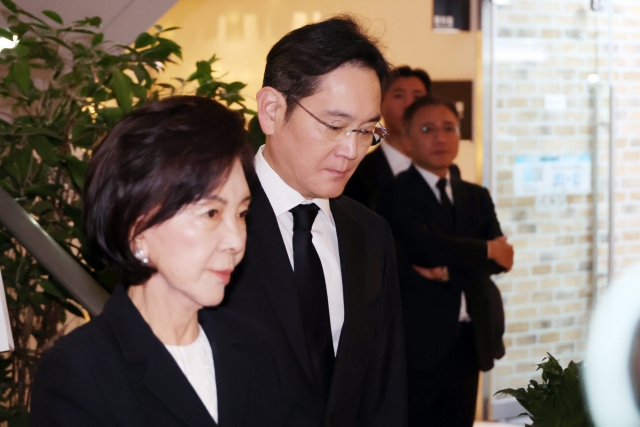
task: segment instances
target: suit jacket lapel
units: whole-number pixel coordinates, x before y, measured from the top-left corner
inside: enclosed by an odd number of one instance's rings
[[[257,272],[275,310],[285,333],[301,365],[309,380],[313,382],[314,377],[306,344],[296,287],[292,268],[273,209],[259,181],[252,188],[252,199],[250,211],[247,221],[247,246],[245,256],[245,261],[250,263]]]
[[[387,185],[394,180],[394,176],[387,158],[382,149],[379,147],[371,154],[375,156],[375,170],[377,181],[379,187],[383,187]]]
[[[420,211],[422,211],[427,221],[428,222],[435,225],[440,229],[445,229],[446,225],[443,220],[442,215],[441,206],[436,196],[431,188],[417,169],[412,165],[408,171],[412,185],[412,191],[413,203],[417,204]]]
[[[212,349],[215,369],[218,404],[218,424],[222,427],[242,425],[245,415],[244,411],[245,407],[246,392],[249,382],[249,373],[246,369],[246,360],[241,348],[241,342],[233,336],[233,331],[226,330],[215,325],[216,310],[208,310],[207,315],[199,315],[199,321],[209,340]]]
[[[458,181],[452,181],[451,184],[452,188],[454,211],[456,220],[455,235],[458,236],[465,236],[465,226],[476,224],[473,218],[469,218],[469,215],[475,214],[468,208],[470,205],[467,192],[463,188]]]
[[[137,369],[142,370],[143,381],[147,388],[173,413],[189,426],[212,426],[216,425],[203,403],[168,351],[151,330],[129,298],[124,288],[119,286],[108,302],[103,312],[108,323],[114,332],[124,354],[126,361],[130,363],[131,369]]]
[[[358,355],[361,351],[352,345],[353,340],[348,339],[355,325],[366,323],[366,287],[367,260],[362,251],[362,244],[365,240],[363,230],[357,219],[352,216],[343,206],[339,198],[331,200],[331,211],[336,223],[342,278],[345,312],[345,317],[333,372],[333,379],[326,411],[330,411],[339,395],[344,379],[349,377],[350,356]]]

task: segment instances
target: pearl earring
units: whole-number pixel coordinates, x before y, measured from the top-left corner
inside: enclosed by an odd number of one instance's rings
[[[146,254],[142,250],[138,249],[134,252],[134,257],[140,261],[143,265],[147,265],[149,263],[149,259]]]

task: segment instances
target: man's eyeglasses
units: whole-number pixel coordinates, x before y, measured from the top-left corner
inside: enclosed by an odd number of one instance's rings
[[[361,129],[356,129],[348,130],[346,121],[338,120],[329,123],[325,122],[316,116],[299,103],[296,99],[292,100],[307,113],[326,128],[325,132],[328,139],[337,142],[343,141],[345,139],[355,132],[358,143],[367,147],[377,144],[388,135],[387,130],[379,123],[365,127]]]
[[[460,135],[460,130],[458,126],[445,124],[443,127],[438,127],[434,125],[426,125],[421,128],[421,132],[429,136],[433,136],[437,133],[442,133],[446,136]]]

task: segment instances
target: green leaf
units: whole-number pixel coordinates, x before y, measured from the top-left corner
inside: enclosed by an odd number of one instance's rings
[[[36,195],[42,197],[48,197],[54,199],[60,198],[57,191],[58,187],[51,184],[45,185],[37,184],[39,185],[34,185],[30,187],[26,190],[26,195]]]
[[[24,57],[28,55],[31,51],[31,48],[27,45],[23,43],[19,43],[14,49],[14,51],[17,55],[19,57]]]
[[[97,17],[88,17],[83,20],[81,20],[74,22],[75,27],[76,26],[90,26],[95,27],[97,28],[101,26],[102,20],[101,18],[96,16]]]
[[[21,182],[26,178],[31,160],[32,158],[30,149],[22,149],[14,152],[11,156],[5,157],[2,162],[2,166],[16,181]]]
[[[18,414],[16,415],[11,415],[11,418],[8,419],[8,427],[27,427],[29,426],[30,418],[30,414]]]
[[[84,317],[84,314],[76,305],[69,302],[61,302],[61,304],[66,310],[75,315],[79,317]]]
[[[136,49],[139,49],[148,46],[153,45],[156,40],[157,39],[146,32],[142,32],[136,39],[134,45]]]
[[[176,43],[173,41],[169,39],[163,38],[158,38],[159,44],[161,47],[165,48],[179,58],[182,59],[181,47]]]
[[[90,115],[85,115],[77,121],[72,130],[73,146],[87,148],[91,146],[94,142],[98,135],[93,124]]]
[[[98,110],[98,115],[101,120],[105,122],[107,126],[111,127],[115,125],[123,116],[123,110],[120,108],[103,108]]]
[[[63,157],[66,161],[66,166],[72,179],[79,189],[83,188],[88,165],[87,163],[80,160],[72,155],[67,155]]]
[[[210,63],[207,61],[197,61],[196,64],[196,71],[190,75],[187,79],[187,81],[192,81],[197,79],[200,80],[210,80],[212,71]]]
[[[65,297],[50,280],[45,279],[41,279],[39,284],[45,292],[50,294],[61,299],[64,299]]]
[[[60,135],[51,129],[39,127],[28,127],[21,130],[16,133],[18,135],[42,135],[46,136],[60,140],[62,139]]]
[[[23,35],[29,31],[29,27],[26,23],[22,22],[19,22],[19,23],[13,26],[9,27],[9,30],[13,33],[17,35],[19,39],[22,38]]]
[[[13,33],[3,28],[0,28],[0,37],[2,37],[11,41],[13,41],[14,37]]]
[[[63,21],[59,14],[50,10],[46,10],[42,12],[42,13],[51,19],[59,24],[63,25]]]
[[[132,89],[134,96],[141,100],[145,100],[147,97],[147,90],[144,86],[140,85],[133,85]]]
[[[22,90],[26,92],[30,87],[32,83],[29,64],[25,61],[18,61],[11,66],[9,74],[13,80]]]
[[[52,145],[46,137],[39,135],[33,137],[29,139],[30,144],[35,150],[42,160],[50,166],[54,166],[58,163],[59,159],[55,152],[54,146]]]
[[[102,33],[98,33],[92,38],[91,45],[93,47],[94,47],[102,43],[104,38],[104,34]]]
[[[49,201],[45,200],[40,200],[34,204],[31,208],[31,212],[36,215],[40,216],[44,213],[54,209],[54,207]]]
[[[176,30],[181,29],[181,27],[174,26],[166,29],[162,29],[160,32],[160,33],[164,33]]]
[[[129,77],[119,70],[115,70],[112,75],[109,87],[114,92],[117,103],[124,113],[128,113],[132,108],[133,98],[132,83]]]
[[[18,8],[13,1],[9,0],[0,0],[5,7],[9,10],[14,13],[18,13]]]
[[[227,93],[236,93],[238,92],[247,86],[245,83],[239,82],[233,82],[224,86]]]

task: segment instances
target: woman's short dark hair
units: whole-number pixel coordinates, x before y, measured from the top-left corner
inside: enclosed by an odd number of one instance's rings
[[[428,74],[425,70],[418,68],[413,69],[410,67],[405,65],[393,69],[390,73],[389,86],[393,83],[396,79],[404,77],[415,77],[419,79],[423,84],[425,88],[425,92],[428,94],[431,93],[431,80]]]
[[[454,103],[446,99],[430,95],[427,96],[421,97],[415,100],[405,111],[403,115],[403,123],[406,134],[409,134],[411,123],[416,113],[421,109],[428,106],[442,106],[448,109],[454,114],[458,121],[461,119]]]
[[[287,34],[273,46],[267,56],[263,85],[275,88],[285,96],[287,107],[286,117],[289,118],[296,106],[294,101],[313,95],[318,90],[321,77],[345,64],[351,64],[371,69],[376,72],[383,94],[388,83],[389,65],[373,39],[367,35],[353,17],[342,15],[320,22],[304,26]]]
[[[224,183],[236,159],[241,161],[247,180],[253,180],[254,174],[252,152],[246,141],[243,115],[227,108],[214,100],[195,96],[180,96],[166,99],[135,110],[124,117],[96,149],[90,162],[83,193],[83,219],[86,232],[96,254],[109,266],[117,270],[126,285],[145,283],[157,270],[143,264],[135,258],[131,248],[132,239],[145,230],[161,223],[174,216],[183,206],[197,201]]]

